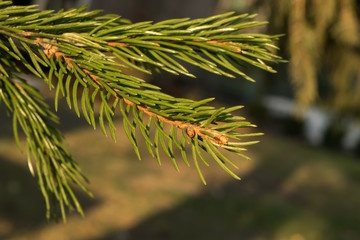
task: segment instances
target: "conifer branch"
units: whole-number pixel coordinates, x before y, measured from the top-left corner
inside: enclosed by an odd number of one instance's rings
[[[67,181],[71,181],[88,191],[81,182],[85,180],[76,164],[61,145],[62,138],[60,133],[47,122],[56,119],[38,93],[16,74],[26,69],[46,81],[50,90],[55,88],[55,107],[57,111],[59,95],[64,96],[70,109],[72,107],[78,116],[82,114],[89,124],[96,128],[98,122],[105,136],[110,132],[112,138],[116,141],[114,119],[116,112],[121,111],[125,132],[140,160],[140,155],[137,142],[136,131],[140,131],[150,155],[156,158],[161,165],[159,151],[160,147],[171,160],[176,170],[178,169],[173,147],[178,148],[185,163],[189,165],[186,153],[186,144],[191,145],[194,164],[203,182],[206,183],[200,169],[198,160],[210,165],[203,155],[204,152],[233,177],[239,179],[229,167],[238,167],[219,150],[225,149],[248,159],[242,152],[246,150],[245,146],[258,142],[243,140],[247,137],[261,135],[257,133],[241,133],[242,128],[255,126],[241,117],[232,115],[232,111],[239,110],[242,106],[216,109],[208,105],[212,98],[198,101],[174,97],[161,92],[160,88],[128,73],[124,73],[124,69],[138,70],[149,74],[158,70],[194,77],[182,63],[186,62],[216,74],[229,77],[239,75],[248,80],[253,81],[242,69],[241,65],[246,64],[272,72],[276,72],[265,62],[281,62],[280,58],[272,53],[274,42],[279,36],[272,36],[261,34],[238,33],[238,31],[267,23],[251,20],[255,15],[228,13],[201,19],[173,19],[156,23],[148,22],[132,23],[115,15],[98,16],[99,11],[85,12],[85,8],[73,9],[56,13],[49,11],[39,11],[33,6],[26,7],[10,6],[10,2],[0,2],[0,100],[4,101],[9,111],[13,114],[14,122],[19,122],[27,137],[28,154],[32,153],[37,165],[37,176],[47,204],[50,211],[49,194],[56,198],[61,208],[61,213],[65,219],[65,206],[72,208],[71,198],[78,212],[83,212]],[[95,106],[96,99],[100,100],[99,114]],[[14,124],[15,137],[18,141],[16,124]]]

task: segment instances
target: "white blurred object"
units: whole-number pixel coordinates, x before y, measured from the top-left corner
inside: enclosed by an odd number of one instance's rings
[[[270,114],[275,117],[287,117],[293,114],[295,110],[295,102],[292,100],[284,97],[276,96],[272,96],[268,95],[263,98],[263,103],[266,108],[270,110]]]
[[[331,120],[331,115],[328,113],[316,107],[311,107],[306,111],[304,121],[304,134],[306,138],[312,145],[316,145],[317,146],[323,143],[326,130],[330,126]]]
[[[307,140],[313,145],[319,145],[323,143],[325,132],[329,126],[331,121],[331,115],[324,111],[319,108],[313,106],[308,109],[304,114],[304,135]],[[283,118],[293,116],[296,110],[296,104],[294,100],[283,97],[277,96],[265,96],[263,102],[264,106],[268,109],[271,115],[275,117]]]
[[[347,129],[345,129],[346,131],[344,138],[342,142],[343,146],[344,149],[347,150],[355,149],[360,141],[360,124],[357,122],[353,121],[348,124],[347,125]]]

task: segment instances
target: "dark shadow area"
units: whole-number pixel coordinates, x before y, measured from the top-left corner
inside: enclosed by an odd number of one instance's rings
[[[15,5],[25,5],[23,6],[30,5],[31,4],[31,0],[12,0],[14,6]]]
[[[22,229],[25,228],[29,229],[35,226],[41,225],[46,223],[44,216],[45,216],[45,206],[39,188],[35,179],[31,176],[30,172],[22,167],[18,166],[9,159],[0,156],[0,197],[0,217],[7,220]],[[5,236],[0,236],[0,238]]]
[[[37,179],[32,177],[29,171],[25,168],[14,163],[14,160],[8,159],[0,155],[0,219],[2,224],[6,223],[8,229],[3,225],[0,234],[0,239],[8,239],[20,233],[40,228],[44,225],[52,223],[54,220],[47,221],[45,217],[45,204],[41,192],[37,183]],[[85,213],[89,210],[97,205],[102,200],[98,198],[96,200],[91,198],[79,190],[74,189],[74,192],[82,206]],[[76,214],[75,212],[68,214],[68,218]]]

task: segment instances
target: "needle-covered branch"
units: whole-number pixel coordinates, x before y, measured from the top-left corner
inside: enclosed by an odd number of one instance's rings
[[[272,72],[275,71],[266,63],[282,61],[273,52],[275,48],[274,43],[278,36],[243,33],[238,31],[267,23],[252,21],[253,15],[228,13],[201,19],[175,19],[154,23],[150,22],[132,23],[115,15],[98,16],[99,11],[85,12],[85,8],[75,9],[55,13],[51,11],[39,11],[33,6],[26,7],[10,6],[10,2],[0,2],[0,97],[13,115],[15,123],[19,122],[27,137],[28,154],[32,153],[36,159],[39,182],[48,206],[48,194],[53,194],[59,202],[64,217],[64,204],[70,207],[69,197],[78,207],[78,203],[66,181],[71,180],[85,189],[78,179],[82,177],[77,166],[61,145],[61,134],[49,125],[47,119],[56,119],[31,87],[24,80],[16,81],[15,74],[27,70],[45,80],[50,90],[55,89],[55,108],[57,109],[59,96],[65,97],[69,107],[74,109],[78,117],[82,114],[89,124],[96,128],[98,122],[105,135],[109,133],[116,142],[114,117],[118,113],[122,115],[124,129],[140,160],[136,131],[140,132],[151,156],[156,157],[161,165],[159,150],[163,150],[178,170],[174,152],[174,147],[180,150],[184,162],[188,165],[186,145],[190,145],[195,167],[204,183],[205,181],[199,166],[199,159],[207,166],[210,157],[232,176],[239,179],[229,167],[237,167],[220,149],[227,150],[246,158],[243,152],[245,146],[258,142],[245,139],[259,133],[245,133],[240,129],[255,126],[241,117],[232,115],[232,111],[239,110],[241,106],[217,109],[207,104],[214,99],[206,99],[199,101],[173,97],[160,91],[160,88],[132,75],[129,69],[141,71],[149,74],[158,70],[195,77],[184,65],[185,62],[219,75],[230,77],[240,76],[248,80],[254,80],[243,71],[243,65],[248,65]],[[14,132],[17,140],[17,124],[14,124]],[[100,107],[96,109],[96,101],[100,101]],[[32,99],[40,100],[40,105]]]

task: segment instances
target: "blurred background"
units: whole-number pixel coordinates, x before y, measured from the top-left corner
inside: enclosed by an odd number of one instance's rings
[[[86,219],[74,214],[69,216],[68,224],[45,222],[45,207],[35,179],[31,177],[25,162],[26,155],[18,150],[12,136],[11,122],[0,105],[0,125],[0,239],[116,239],[121,240],[144,239],[288,239],[292,240],[323,239],[360,239],[360,23],[360,3],[355,0],[279,0],[275,1],[255,0],[88,0],[17,0],[14,4],[39,4],[40,9],[66,9],[87,4],[90,9],[104,9],[104,13],[116,13],[135,22],[149,20],[159,21],[164,19],[188,17],[197,18],[230,11],[241,13],[258,13],[256,19],[269,21],[268,25],[250,30],[271,34],[285,33],[278,43],[280,49],[278,54],[290,62],[273,66],[279,73],[272,74],[248,68],[248,73],[258,81],[252,84],[243,79],[230,79],[209,74],[196,68],[190,70],[199,78],[195,80],[163,73],[154,77],[140,76],[162,87],[164,91],[179,97],[188,97],[195,100],[211,97],[217,97],[216,106],[246,105],[245,109],[238,113],[253,121],[265,135],[259,144],[248,148],[252,161],[238,159],[240,182],[233,179],[214,164],[208,168],[203,167],[208,186],[203,186],[193,167],[180,166],[180,174],[176,172],[164,155],[161,168],[147,153],[145,145],[139,141],[144,153],[142,162],[138,160],[118,121],[118,143],[114,143],[66,108],[60,109],[61,125],[68,147],[90,181],[89,187],[95,196],[94,200],[79,194],[85,209]]]

